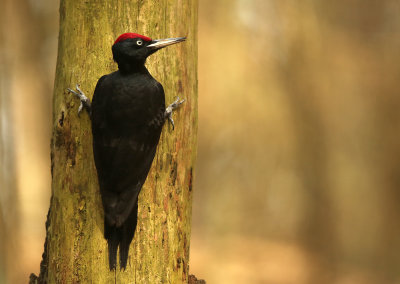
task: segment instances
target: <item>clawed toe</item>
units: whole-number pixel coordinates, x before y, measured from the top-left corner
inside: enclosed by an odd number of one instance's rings
[[[78,117],[83,109],[84,107],[88,112],[90,115],[91,111],[91,104],[89,98],[86,97],[86,96],[80,88],[80,84],[76,84],[76,91],[69,88],[67,89],[69,93],[71,93],[78,97],[80,100],[80,104],[78,110]]]
[[[184,99],[180,101],[179,95],[176,100],[167,107],[165,111],[165,116],[170,122],[174,131],[174,121],[172,117],[172,114],[174,110],[178,108],[181,104],[185,102],[185,99]]]

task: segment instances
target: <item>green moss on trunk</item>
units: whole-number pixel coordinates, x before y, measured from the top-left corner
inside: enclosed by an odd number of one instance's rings
[[[61,0],[59,44],[53,106],[52,173],[52,198],[48,219],[47,235],[40,279],[49,283],[166,283],[188,282],[189,253],[193,170],[196,156],[197,112],[197,1],[166,0],[162,1],[110,1],[71,1]],[[79,101],[65,90],[79,82],[85,94],[91,97],[97,80],[103,75],[116,70],[116,64],[112,61],[111,46],[117,36],[125,32],[135,32],[156,38],[187,36],[187,42],[162,50],[148,59],[147,65],[153,76],[163,84],[166,94],[166,103],[172,102],[177,95],[187,100],[174,115],[176,125],[175,132],[166,124],[163,131],[157,153],[150,173],[139,197],[139,220],[135,237],[131,245],[127,271],[109,272],[107,245],[103,237],[103,214],[92,152],[92,141],[89,117],[84,112],[79,119],[77,112]]]

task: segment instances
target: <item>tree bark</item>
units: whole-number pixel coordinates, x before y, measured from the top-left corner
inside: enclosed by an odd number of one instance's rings
[[[172,0],[166,1],[137,1],[111,0],[87,1],[82,0],[72,1],[60,0],[60,28],[58,54],[53,103],[53,133],[51,145],[52,197],[46,226],[47,235],[39,279],[31,276],[32,281],[42,283],[178,283],[188,282],[188,270],[193,176],[197,145],[197,0],[189,1]],[[78,118],[77,111],[79,103],[77,98],[67,93],[66,89],[79,83],[87,96],[91,97],[97,80],[103,75],[116,70],[116,65],[112,59],[111,46],[118,35],[126,32],[135,32],[155,38],[187,36],[187,42],[162,50],[148,59],[147,66],[151,74],[165,87],[167,105],[177,96],[187,100],[174,114],[176,125],[174,132],[169,125],[165,125],[151,170],[139,197],[138,225],[131,247],[126,271],[109,271],[107,243],[103,236],[103,212],[92,153],[92,141],[89,117],[85,112]]]

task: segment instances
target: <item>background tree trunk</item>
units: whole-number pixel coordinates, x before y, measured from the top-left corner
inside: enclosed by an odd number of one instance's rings
[[[163,1],[66,1],[60,0],[60,31],[53,105],[53,134],[51,146],[52,169],[52,197],[48,216],[46,241],[39,282],[60,283],[112,283],[176,283],[188,281],[188,274],[193,168],[196,156],[197,110],[197,1],[181,1],[177,0]],[[86,95],[92,96],[96,82],[102,75],[114,71],[117,67],[112,59],[111,46],[118,35],[125,32],[135,32],[155,38],[187,36],[186,42],[161,51],[149,58],[147,65],[153,76],[162,83],[166,92],[166,102],[170,104],[177,95],[187,100],[174,115],[176,123],[175,132],[168,124],[164,127],[157,153],[149,175],[139,197],[138,227],[130,249],[127,271],[110,272],[108,266],[108,252],[103,233],[103,213],[92,152],[92,140],[89,119],[87,113],[77,116],[79,101],[65,90],[79,82]]]
[[[19,226],[18,197],[16,184],[15,167],[15,154],[13,128],[12,98],[10,94],[13,87],[13,76],[12,72],[16,64],[11,55],[11,51],[14,47],[7,36],[7,30],[10,24],[10,17],[7,13],[10,9],[11,4],[1,1],[0,4],[0,283],[16,283],[21,280],[15,268],[22,260],[20,256],[22,251],[18,245],[19,238]]]
[[[28,272],[38,268],[38,260],[43,247],[44,231],[43,220],[47,214],[50,191],[50,166],[49,147],[52,89],[53,91],[58,28],[53,27],[54,23],[58,23],[58,18],[53,11],[56,1],[46,0],[41,1],[19,0],[1,0],[0,5],[0,211],[0,260],[0,283],[26,283]]]

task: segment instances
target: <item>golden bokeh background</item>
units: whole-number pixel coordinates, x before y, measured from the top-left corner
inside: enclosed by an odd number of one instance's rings
[[[346,0],[330,1],[308,0],[200,0],[199,7],[199,143],[194,196],[190,272],[210,283],[326,284],[400,284],[400,2],[395,0]],[[58,1],[42,0],[0,0],[0,7],[0,177],[0,283],[26,283],[30,272],[38,273],[45,235],[44,224],[49,204],[50,188],[50,139],[51,101],[57,51],[58,15]]]

